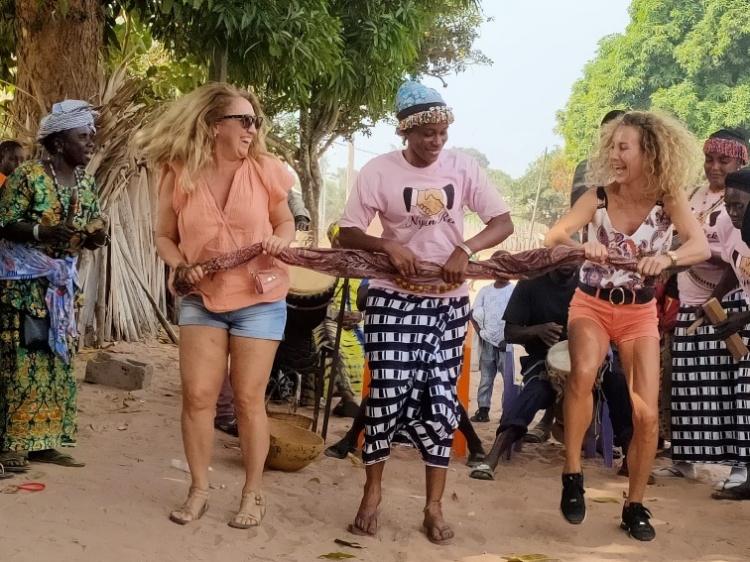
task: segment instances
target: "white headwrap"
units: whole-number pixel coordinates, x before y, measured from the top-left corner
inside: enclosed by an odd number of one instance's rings
[[[50,135],[56,133],[73,129],[80,127],[88,127],[92,133],[96,133],[95,123],[95,119],[99,114],[92,105],[87,102],[79,100],[65,100],[53,105],[51,113],[42,118],[39,129],[37,133],[37,140],[40,141]]]

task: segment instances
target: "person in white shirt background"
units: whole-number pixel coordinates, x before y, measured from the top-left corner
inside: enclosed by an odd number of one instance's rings
[[[494,284],[483,287],[478,293],[474,303],[471,318],[472,324],[479,337],[480,351],[480,358],[479,363],[481,376],[477,394],[478,409],[471,418],[471,422],[490,422],[489,414],[494,384],[497,373],[504,369],[506,346],[504,333],[505,325],[503,318],[504,312],[513,291],[514,286],[508,280],[497,280]]]

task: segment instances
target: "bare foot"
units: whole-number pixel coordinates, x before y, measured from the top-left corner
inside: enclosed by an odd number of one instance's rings
[[[441,503],[438,501],[434,502],[430,502],[424,510],[424,520],[423,524],[428,540],[434,544],[441,545],[446,545],[453,544],[454,540],[454,534],[450,526],[445,521],[443,517]]]
[[[357,514],[354,523],[349,525],[348,529],[350,533],[361,536],[376,536],[378,529],[378,509],[382,498],[381,489],[373,486],[370,490],[366,488]]]

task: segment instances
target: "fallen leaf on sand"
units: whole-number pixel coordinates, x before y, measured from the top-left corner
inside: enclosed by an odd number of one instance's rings
[[[338,552],[333,552],[317,557],[320,559],[340,560],[345,559],[352,559],[356,558],[356,556],[349,554]]]
[[[309,483],[321,484],[321,482],[319,478],[317,477],[313,477],[315,478],[311,478],[308,482]]]
[[[618,499],[613,497],[594,497],[593,496],[592,501],[598,503],[613,503],[618,504],[620,503]]]
[[[364,463],[357,457],[351,453],[348,453],[348,457],[354,466],[358,467],[359,468],[364,468]]]
[[[455,501],[459,501],[459,498],[456,492],[453,492],[451,498]]]
[[[119,424],[117,428],[118,431],[123,431],[128,429],[128,424]]]
[[[364,547],[358,543],[354,542],[351,542],[337,538],[337,539],[334,540],[335,543],[340,545],[345,546],[356,549],[362,549],[366,547]]]

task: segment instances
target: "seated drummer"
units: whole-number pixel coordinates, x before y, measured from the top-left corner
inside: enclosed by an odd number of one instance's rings
[[[557,400],[556,392],[546,375],[546,360],[548,350],[556,343],[567,339],[566,329],[569,305],[578,282],[578,269],[574,267],[562,267],[536,279],[519,281],[504,313],[506,342],[523,345],[528,355],[520,359],[524,383],[520,396],[508,411],[503,412],[492,449],[483,463],[474,468],[470,474],[471,478],[483,480],[494,480],[494,471],[500,458],[513,444],[524,436],[528,426],[540,410],[551,409]],[[603,393],[608,402],[615,437],[625,452],[632,436],[632,414],[627,383],[619,365],[619,361],[615,361],[612,368],[605,369],[602,385]]]

